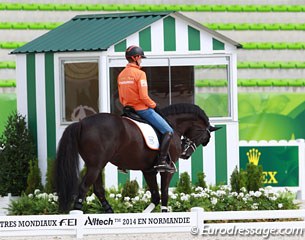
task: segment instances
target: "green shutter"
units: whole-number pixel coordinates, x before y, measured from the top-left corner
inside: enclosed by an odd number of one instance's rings
[[[180,175],[179,168],[179,162],[178,160],[175,164],[177,169],[177,172],[174,173],[170,182],[170,187],[176,187],[179,180],[179,173]]]
[[[47,147],[47,157],[50,159],[55,159],[56,155],[56,134],[55,113],[55,100],[54,79],[54,62],[53,53],[46,53],[45,56],[45,87],[46,115]]]
[[[120,186],[123,186],[129,179],[130,181],[130,172],[129,170],[127,174],[125,174],[117,170],[118,172],[118,186],[122,185]]]
[[[27,81],[27,100],[28,114],[27,112],[28,118],[28,124],[29,130],[33,137],[34,141],[37,147],[37,121],[36,100],[36,83],[35,62],[35,54],[31,53],[26,55],[26,61]]]
[[[215,132],[215,157],[216,165],[215,163],[216,171],[216,184],[227,184],[227,142],[226,129],[226,125],[217,125],[217,127],[221,127],[222,128]]]
[[[163,20],[164,34],[164,51],[176,51],[176,37],[175,24],[175,20],[174,18],[169,16]]]
[[[143,50],[144,51],[151,51],[151,27],[149,27],[139,32],[139,42],[140,46]]]
[[[192,155],[191,169],[192,175],[192,183],[196,183],[198,181],[197,176],[197,175],[199,172],[203,172],[203,147],[201,144]]]
[[[188,26],[188,47],[189,51],[196,51],[200,50],[200,31],[190,26]]]
[[[224,43],[218,40],[213,38],[213,50],[224,50]]]
[[[125,52],[125,51],[127,47],[126,44],[127,46],[126,40],[124,40],[114,46],[115,52]]]

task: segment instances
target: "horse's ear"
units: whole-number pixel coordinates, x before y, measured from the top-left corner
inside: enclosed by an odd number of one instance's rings
[[[219,127],[209,126],[210,133],[211,132],[216,131],[222,128],[223,127]]]

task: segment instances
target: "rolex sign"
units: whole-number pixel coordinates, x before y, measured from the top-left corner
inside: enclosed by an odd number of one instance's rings
[[[299,146],[261,146],[257,145],[245,146],[240,146],[240,169],[246,169],[247,163],[252,163],[255,165],[261,165],[263,169],[264,179],[264,184],[276,187],[295,187],[299,186]]]

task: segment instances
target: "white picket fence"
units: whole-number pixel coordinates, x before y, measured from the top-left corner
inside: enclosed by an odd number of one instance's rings
[[[0,237],[9,236],[48,236],[53,235],[57,236],[72,235],[82,239],[86,235],[114,234],[123,233],[171,233],[188,232],[194,235],[198,234],[203,235],[212,230],[222,234],[240,234],[242,228],[244,233],[248,229],[252,229],[253,234],[258,229],[274,230],[285,229],[300,229],[299,234],[305,235],[305,209],[297,210],[250,211],[204,212],[202,208],[196,207],[189,212],[157,213],[135,213],[113,214],[84,214],[80,211],[73,211],[68,215],[48,215],[14,216],[6,216],[0,217]],[[291,221],[279,222],[269,221],[271,222],[248,222],[252,219],[291,219]],[[212,220],[241,220],[244,222],[238,223],[206,223]]]

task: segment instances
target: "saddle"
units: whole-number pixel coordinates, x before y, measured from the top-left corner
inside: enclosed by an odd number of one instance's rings
[[[162,133],[160,132],[144,119],[140,117],[132,107],[127,106],[123,108],[123,113],[121,116],[126,118],[133,122],[138,127],[142,134],[147,146],[153,150],[158,150],[159,148],[159,142],[161,141]]]
[[[123,109],[123,114],[120,116],[124,116],[132,119],[139,122],[145,123],[150,125],[147,121],[138,115],[133,107],[129,106],[125,106]]]

